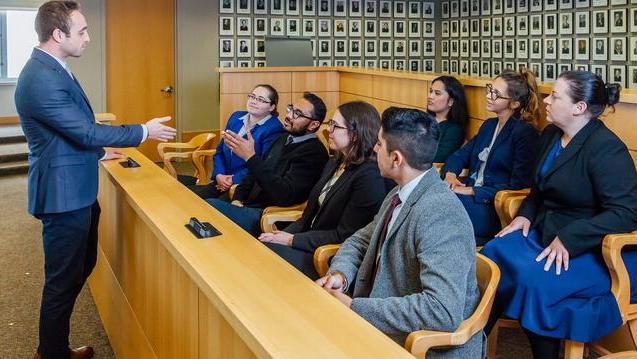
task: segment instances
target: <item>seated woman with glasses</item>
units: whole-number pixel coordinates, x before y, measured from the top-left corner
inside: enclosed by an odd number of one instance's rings
[[[380,126],[380,118],[376,109],[368,103],[357,101],[344,104],[338,107],[329,123],[329,148],[337,153],[325,166],[321,177],[310,192],[307,205],[300,219],[288,226],[285,230],[261,234],[258,239],[312,279],[319,279],[313,265],[313,254],[315,249],[325,244],[339,244],[359,229],[370,223],[378,210],[386,194],[385,186],[376,162],[374,148]]]
[[[606,84],[598,75],[582,71],[561,73],[556,81],[550,94],[545,100],[548,125],[542,132],[540,155],[533,172],[534,179],[530,194],[523,202],[515,219],[482,249],[482,253],[497,263],[503,272],[485,333],[490,331],[501,314],[519,321],[531,343],[534,358],[558,359],[560,350],[560,339],[567,339],[584,343],[592,342],[612,332],[623,324],[616,298],[612,295],[610,275],[601,254],[602,240],[607,234],[632,232],[637,229],[637,176],[634,163],[626,146],[599,118],[605,110],[619,101],[621,87],[617,84]],[[631,304],[637,302],[637,248],[628,246],[621,253],[629,275]]]
[[[480,128],[476,136],[448,158],[441,175],[461,200],[472,221],[477,244],[480,245],[493,237],[500,230],[500,223],[493,202],[497,191],[508,189],[520,189],[529,187],[533,180],[532,167],[537,156],[539,141],[538,131],[530,124],[537,121],[540,116],[536,81],[532,73],[525,71],[521,73],[509,70],[499,75],[492,84],[486,85],[486,109],[496,114],[495,118],[487,119]],[[469,177],[462,183],[457,177],[464,168],[469,168]]]
[[[427,111],[436,118],[439,125],[439,142],[437,151],[433,161],[436,163],[442,163],[446,162],[447,158],[463,145],[465,137],[465,128],[468,121],[468,111],[465,93],[463,85],[455,78],[450,76],[440,76],[432,81],[429,94],[427,100]]]
[[[228,120],[225,130],[226,132],[236,134],[241,137],[247,138],[247,129],[249,129],[254,142],[255,153],[260,156],[266,152],[270,146],[284,131],[283,127],[278,117],[277,105],[279,97],[277,91],[271,85],[261,84],[256,86],[247,97],[247,111],[238,111],[233,113]],[[213,158],[212,181],[207,185],[202,186],[191,184],[189,188],[203,199],[227,196],[228,191],[233,184],[239,184],[247,172],[245,161],[235,154],[222,138],[219,143]],[[185,182],[181,176],[180,181]]]

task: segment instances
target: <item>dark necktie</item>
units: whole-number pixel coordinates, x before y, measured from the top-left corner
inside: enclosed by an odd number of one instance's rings
[[[373,274],[373,280],[375,278],[379,264],[380,255],[382,246],[385,240],[388,233],[388,226],[391,221],[393,213],[396,207],[402,203],[397,192],[392,198],[389,206],[388,207],[383,220],[383,226],[379,236],[379,241],[376,250],[375,262]]]
[[[289,144],[293,143],[293,137],[290,135],[289,135],[284,145],[285,146],[289,145]]]

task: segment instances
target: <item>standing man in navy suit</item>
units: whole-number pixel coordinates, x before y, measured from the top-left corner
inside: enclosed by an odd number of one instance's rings
[[[100,209],[96,199],[98,184],[98,161],[122,158],[122,154],[114,150],[106,150],[102,147],[126,147],[137,146],[147,138],[164,141],[174,138],[175,130],[162,124],[171,117],[155,118],[142,125],[118,126],[107,126],[96,124],[92,109],[84,92],[66,64],[68,57],[80,57],[89,42],[86,20],[79,10],[79,5],[73,1],[50,1],[39,7],[35,27],[40,42],[19,76],[15,96],[16,106],[29,147],[28,209],[30,213],[42,221],[42,231],[45,266],[45,280],[40,311],[39,348],[35,358],[91,358],[94,349],[86,347],[70,350],[68,341],[70,318],[76,298],[95,265],[97,253],[97,231]]]

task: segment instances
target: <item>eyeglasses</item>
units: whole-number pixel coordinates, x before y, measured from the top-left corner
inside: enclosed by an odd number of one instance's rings
[[[300,117],[302,117],[315,121],[319,121],[319,120],[304,114],[301,110],[297,109],[294,108],[292,104],[288,104],[287,109],[287,113],[291,113],[292,117],[292,119],[296,120]]]
[[[495,101],[499,99],[512,99],[509,97],[502,96],[498,90],[494,90],[492,84],[487,84],[486,87],[486,92],[489,96],[492,101]]]
[[[246,97],[250,100],[254,100],[259,102],[263,104],[270,104],[271,102],[271,101],[263,97],[254,95],[255,94],[250,94]]]
[[[337,129],[343,129],[348,130],[348,128],[343,126],[338,125],[336,121],[332,120],[331,120],[327,122],[329,132],[334,132],[336,128]]]

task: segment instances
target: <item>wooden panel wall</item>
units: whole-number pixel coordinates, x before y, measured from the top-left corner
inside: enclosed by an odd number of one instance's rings
[[[430,81],[436,76],[399,72],[391,73],[380,71],[358,69],[336,68],[331,72],[321,68],[313,72],[308,69],[291,69],[286,72],[279,69],[272,73],[263,68],[257,72],[222,72],[221,118],[223,122],[233,110],[245,107],[245,93],[237,94],[237,86],[243,86],[242,91],[249,91],[248,87],[258,79],[262,81],[275,81],[285,75],[291,76],[280,83],[281,88],[286,89],[285,81],[291,81],[290,88],[292,92],[289,97],[281,96],[280,107],[292,100],[304,90],[316,91],[325,101],[328,106],[328,119],[335,107],[343,103],[356,100],[367,101],[376,107],[380,113],[390,106],[409,107],[426,110],[426,99],[429,89]],[[633,158],[637,158],[637,117],[629,115],[637,110],[637,90],[623,90],[622,103],[617,105],[615,113],[609,113],[602,118],[608,127],[616,133],[627,145]],[[460,81],[464,83],[470,117],[466,132],[467,139],[473,138],[485,120],[496,115],[486,110],[486,100],[484,88],[486,81],[478,79],[460,77]],[[545,105],[540,102],[541,117],[536,125],[540,130],[547,125],[545,109]],[[548,85],[540,84],[541,102],[552,88]]]

